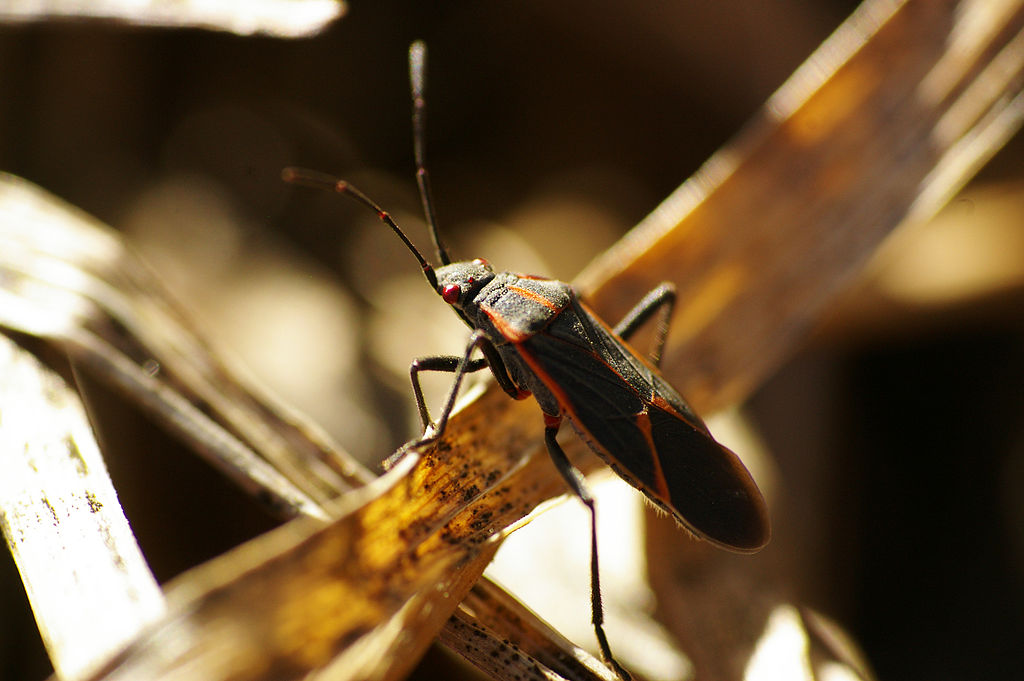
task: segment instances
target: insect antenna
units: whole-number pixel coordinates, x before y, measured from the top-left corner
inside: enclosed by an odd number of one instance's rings
[[[346,181],[322,172],[296,167],[286,167],[281,174],[282,179],[288,183],[336,192],[352,198],[375,212],[380,220],[391,228],[418,260],[425,275],[432,288],[437,289],[437,278],[433,267],[422,255],[393,219],[390,214],[356,187]]]
[[[426,109],[425,98],[426,76],[426,45],[421,41],[415,41],[410,45],[409,54],[410,80],[413,108],[412,124],[413,128],[413,141],[416,170],[416,177],[424,212],[440,263],[445,266],[451,262],[448,252],[440,237],[437,226],[436,210],[431,189],[429,174],[425,160],[425,119]]]

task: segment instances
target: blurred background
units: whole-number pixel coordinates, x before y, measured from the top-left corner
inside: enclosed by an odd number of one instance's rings
[[[677,3],[630,6],[612,2],[422,3],[389,0],[352,4],[347,15],[318,37],[299,40],[130,27],[95,21],[0,25],[0,169],[25,177],[123,232],[222,350],[328,430],[344,448],[371,466],[418,430],[406,369],[414,356],[461,351],[466,332],[424,284],[414,260],[372,214],[335,196],[283,185],[280,168],[295,163],[343,175],[384,205],[425,251],[429,248],[413,177],[406,59],[409,42],[423,38],[430,48],[427,151],[441,225],[455,256],[488,258],[496,267],[568,279],[639,220],[733,136],[760,105],[857,5],[851,1]],[[804,350],[758,391],[745,408],[777,462],[788,515],[781,543],[792,553],[792,598],[834,617],[856,637],[882,679],[995,679],[1024,667],[1024,417],[1024,146],[1019,134],[933,223],[897,234],[851,293],[833,309]],[[128,406],[97,398],[114,481],[152,568],[163,581],[273,525],[272,521]],[[0,678],[43,678],[50,671],[12,562],[0,558]],[[191,523],[214,508],[226,519],[216,536],[197,536]],[[189,480],[190,498],[182,498],[170,480]]]

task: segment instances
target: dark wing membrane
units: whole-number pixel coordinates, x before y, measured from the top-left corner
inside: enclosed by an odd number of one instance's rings
[[[555,396],[569,420],[587,442],[618,473],[699,536],[734,550],[752,551],[766,544],[770,531],[764,499],[745,467],[733,452],[716,442],[674,389],[579,306],[567,307],[546,330],[518,346],[523,359]]]

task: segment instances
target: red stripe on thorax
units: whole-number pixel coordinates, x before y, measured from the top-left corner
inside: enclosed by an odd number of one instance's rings
[[[551,301],[538,293],[527,289],[512,285],[509,285],[507,289],[543,306],[554,312],[558,312],[562,309]]]

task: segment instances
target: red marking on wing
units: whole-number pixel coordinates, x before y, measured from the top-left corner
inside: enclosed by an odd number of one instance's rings
[[[661,376],[661,369],[651,364],[647,356],[639,352],[628,342],[617,336],[609,326],[590,308],[582,301],[578,301],[580,305],[589,315],[591,320],[602,327],[625,348],[635,361],[639,362],[649,369],[652,373]],[[695,429],[706,433],[707,429],[705,425],[682,411],[678,407],[655,392],[650,402],[654,406],[674,415],[688,424]]]
[[[606,460],[617,463],[621,468],[628,470],[628,464],[612,454],[590,431],[576,413],[572,402],[562,387],[553,381],[542,365],[524,348],[520,347],[520,355],[533,372],[540,378],[558,403],[564,415],[569,417],[575,427],[585,434],[585,440],[589,446],[599,448]],[[642,491],[646,491],[673,509],[672,513],[678,516],[678,511],[674,510],[666,481],[653,440],[650,419],[646,413],[636,415],[634,422],[643,433],[648,445],[648,452],[654,463],[656,488],[652,488],[632,474],[626,480],[632,485]],[[546,425],[549,417],[545,414]],[[606,364],[613,373],[614,369]]]
[[[655,485],[657,493],[665,500],[671,500],[671,495],[668,486],[661,464],[657,449],[653,439],[652,430],[652,425],[648,414],[645,410],[644,414],[637,414],[634,418],[634,422],[643,435],[648,445],[649,451],[653,462]]]
[[[544,369],[536,360],[529,351],[519,346],[519,355],[527,364],[530,368],[543,382],[555,398],[563,410],[572,404],[562,388],[553,381]]]
[[[691,417],[681,412],[678,407],[674,405],[656,392],[652,397],[651,402],[652,406],[656,407],[672,415],[685,422],[698,431],[706,432],[707,428],[704,424],[698,421],[695,422]]]
[[[651,401],[653,405],[667,411],[674,413],[676,410],[674,406],[669,402],[659,395],[655,393],[653,396]]]

